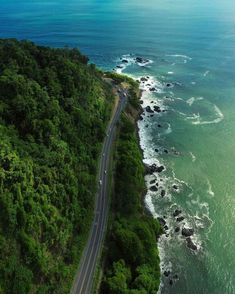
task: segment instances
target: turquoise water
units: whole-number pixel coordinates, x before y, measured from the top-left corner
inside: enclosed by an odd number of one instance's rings
[[[166,191],[166,195],[162,198],[158,193],[148,192],[146,202],[156,216],[165,216],[168,227],[168,236],[163,236],[159,243],[163,270],[171,270],[170,278],[163,275],[161,293],[235,293],[235,128],[235,3],[230,0],[225,1],[193,0],[166,1],[154,0],[143,1],[137,0],[102,1],[88,0],[26,1],[0,0],[0,37],[15,37],[21,39],[30,39],[39,44],[59,47],[68,46],[78,47],[102,68],[111,69],[120,63],[120,57],[127,54],[128,64],[122,71],[135,77],[150,76],[159,93],[151,93],[147,89],[143,96],[144,105],[160,105],[166,112],[149,117],[139,122],[142,148],[144,148],[145,161],[149,163],[157,162],[166,165],[166,171],[146,178],[147,185],[155,178]],[[199,249],[195,252],[189,249],[184,238],[173,230],[178,226],[194,228],[193,241]],[[137,55],[153,61],[145,66],[139,66],[133,61]],[[181,209],[185,219],[179,224],[172,215],[176,208]],[[173,183],[177,185],[178,193],[172,187]],[[171,88],[166,86],[168,82],[173,83]],[[174,285],[168,285],[171,277]],[[178,279],[172,278],[177,273]]]

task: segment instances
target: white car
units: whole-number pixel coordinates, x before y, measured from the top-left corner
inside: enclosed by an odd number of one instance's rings
[[[99,184],[102,185],[102,180],[101,181],[100,179]]]
[[[104,173],[107,174],[107,170],[105,170]]]

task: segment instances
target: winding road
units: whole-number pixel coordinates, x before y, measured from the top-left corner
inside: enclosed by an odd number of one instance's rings
[[[126,102],[126,92],[122,89],[119,93],[119,101],[114,115],[108,126],[102,150],[102,154],[100,163],[99,174],[99,189],[96,196],[96,201],[95,205],[94,218],[90,232],[87,244],[83,253],[80,263],[78,272],[74,282],[71,294],[89,294],[91,291],[94,278],[95,270],[99,255],[100,255],[106,227],[108,211],[108,171],[111,153],[111,149],[115,136],[116,124],[120,117],[121,113],[125,106]]]

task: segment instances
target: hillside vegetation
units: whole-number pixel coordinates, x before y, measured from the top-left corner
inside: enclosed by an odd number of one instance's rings
[[[88,59],[74,49],[53,49],[37,46],[30,42],[11,40],[0,40],[0,204],[0,293],[68,293],[91,221],[96,185],[97,164],[107,122],[110,116],[113,98],[111,89],[103,80],[101,72],[96,69],[94,65],[88,65]]]
[[[129,90],[129,102],[120,122],[115,159],[114,190],[112,200],[112,213],[110,219],[110,227],[106,243],[104,275],[101,286],[100,293],[121,294],[156,294],[160,283],[160,262],[157,244],[157,240],[162,230],[157,220],[148,215],[144,209],[142,197],[145,191],[144,174],[144,168],[135,125],[140,106],[137,92],[138,86],[132,81],[128,81],[125,76],[123,82],[129,82],[131,86]],[[116,81],[121,82],[121,77],[116,78],[113,74],[112,76]]]

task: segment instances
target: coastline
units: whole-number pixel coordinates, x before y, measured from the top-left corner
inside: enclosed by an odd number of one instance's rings
[[[146,172],[143,160],[143,151],[140,147],[140,142],[138,124],[138,119],[142,112],[140,100],[142,92],[139,88],[138,83],[128,77],[114,74],[111,74],[121,85],[128,88],[128,101],[120,122],[118,127],[114,169],[114,187],[111,204],[109,229],[107,233],[104,257],[105,261],[104,272],[100,289],[100,293],[123,293],[116,291],[130,290],[144,291],[148,293],[157,293],[160,283],[160,262],[157,241],[162,232],[162,229],[158,221],[151,214],[144,203],[147,189],[144,179]],[[118,282],[121,272],[126,272],[122,282]],[[147,278],[150,282],[145,284]]]

